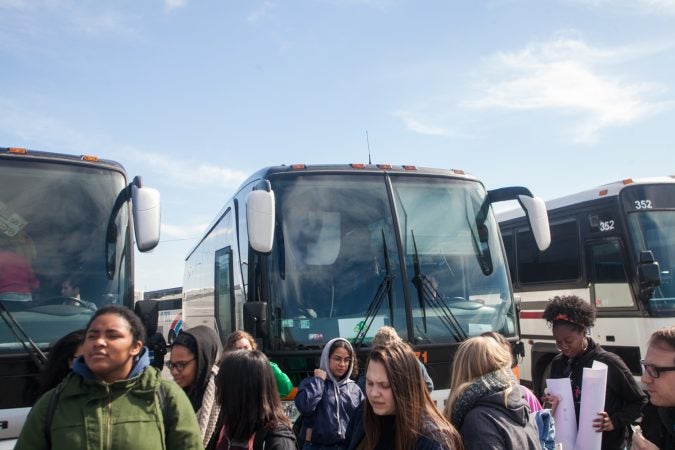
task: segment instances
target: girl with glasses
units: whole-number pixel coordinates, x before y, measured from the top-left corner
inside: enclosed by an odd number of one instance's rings
[[[304,438],[303,450],[325,450],[330,449],[341,450],[345,448],[346,430],[354,412],[362,402],[364,398],[362,391],[350,377],[357,375],[357,362],[352,346],[345,338],[335,338],[327,343],[323,349],[320,361],[320,368],[314,370],[314,375],[305,379],[300,383],[295,400],[296,407],[303,416],[303,422],[299,437]]]
[[[543,317],[551,328],[559,353],[551,363],[551,378],[570,378],[575,409],[578,423],[581,401],[583,369],[592,367],[594,361],[602,362],[608,366],[604,411],[599,413],[593,423],[595,430],[602,433],[602,450],[624,449],[626,445],[627,427],[639,417],[641,408],[646,401],[646,397],[622,359],[616,354],[606,351],[591,338],[588,331],[595,323],[595,309],[587,302],[575,295],[551,298],[543,313]],[[542,399],[556,407],[558,399],[551,395],[546,395]]]
[[[221,348],[220,339],[214,330],[204,325],[200,325],[180,332],[174,341],[171,348],[170,360],[167,365],[174,380],[186,393],[196,414],[202,436],[203,446],[208,443],[215,429],[220,407],[216,397],[216,387],[215,378],[218,372],[217,362]]]

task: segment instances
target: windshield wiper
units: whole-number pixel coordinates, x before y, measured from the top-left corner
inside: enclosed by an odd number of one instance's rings
[[[467,338],[466,334],[462,328],[454,314],[446,304],[441,299],[441,295],[433,285],[429,277],[422,273],[419,261],[419,256],[413,231],[411,230],[414,251],[413,258],[414,276],[412,281],[416,288],[420,307],[422,314],[422,322],[424,334],[428,333],[426,307],[427,303],[442,314],[437,317],[446,327],[451,333],[454,339],[459,342]]]
[[[45,355],[25,331],[12,314],[6,307],[3,301],[0,301],[0,314],[10,330],[14,335],[16,339],[24,348],[29,355],[33,360],[40,371],[44,369],[47,359]]]
[[[383,249],[385,265],[385,275],[379,286],[377,291],[370,303],[364,319],[363,324],[354,340],[353,345],[357,351],[362,344],[383,301],[385,293],[387,294],[390,314],[390,324],[394,325],[393,292],[392,294],[393,278],[391,264],[388,253],[388,249],[385,238],[384,229],[382,229]]]
[[[473,246],[481,270],[485,275],[489,275],[494,271],[489,244],[489,232],[486,223],[490,204],[487,197],[474,218],[470,217],[468,206],[466,209],[466,217],[467,223],[471,232]]]

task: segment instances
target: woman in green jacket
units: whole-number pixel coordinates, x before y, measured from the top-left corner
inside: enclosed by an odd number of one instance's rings
[[[143,346],[144,329],[140,319],[128,308],[110,305],[95,312],[87,327],[81,356],[74,363],[72,371],[60,385],[42,396],[31,410],[14,450],[71,449],[178,450],[203,448],[195,415],[186,394],[172,381],[163,380],[158,371],[149,364],[148,350]]]
[[[257,344],[254,339],[249,333],[240,330],[236,330],[229,335],[226,341],[225,347],[225,351],[244,350],[257,350]],[[291,392],[293,385],[289,377],[280,369],[276,363],[270,361],[270,365],[272,369],[277,385],[279,396],[282,398],[287,396]]]

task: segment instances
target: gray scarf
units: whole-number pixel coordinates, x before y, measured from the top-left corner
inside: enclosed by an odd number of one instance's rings
[[[464,419],[466,415],[482,397],[498,392],[503,391],[517,383],[511,371],[498,370],[486,374],[475,379],[458,397],[452,407],[451,416],[452,421],[456,428],[461,428]]]

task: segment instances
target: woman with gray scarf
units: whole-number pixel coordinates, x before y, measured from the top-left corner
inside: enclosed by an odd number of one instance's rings
[[[480,336],[468,339],[460,345],[453,362],[450,395],[446,404],[444,414],[459,431],[464,443],[465,450],[501,449],[505,450],[540,450],[538,432],[529,417],[530,411],[511,369],[512,355],[493,338]]]
[[[341,450],[346,446],[345,437],[347,427],[355,410],[359,407],[364,398],[362,391],[350,377],[355,372],[356,362],[355,352],[348,340],[341,338],[335,338],[326,344],[321,355],[320,368],[314,370],[314,375],[305,379],[300,383],[295,400],[296,407],[304,417],[301,435],[305,440],[303,450]]]

